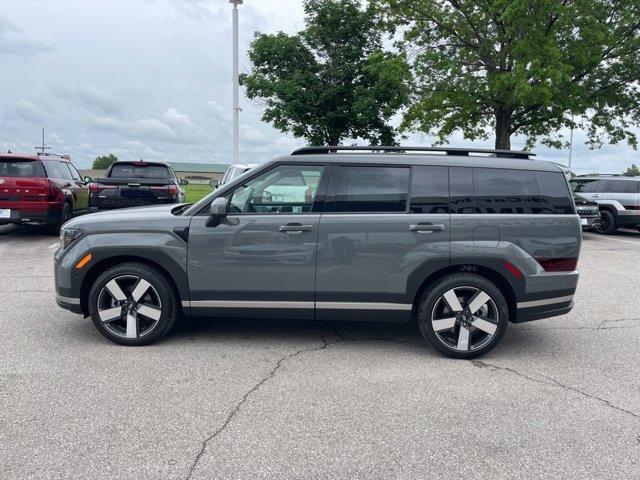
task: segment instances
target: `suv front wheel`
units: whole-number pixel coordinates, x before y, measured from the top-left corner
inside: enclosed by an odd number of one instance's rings
[[[499,342],[507,328],[509,313],[507,302],[498,287],[482,276],[468,273],[455,273],[443,278],[425,292],[420,302],[418,314],[418,323],[421,333],[430,345],[448,357],[466,359],[480,356],[492,350]]]
[[[97,278],[90,291],[88,301],[90,315],[95,326],[104,337],[117,344],[135,346],[150,344],[162,337],[171,329],[178,316],[177,296],[169,282],[161,272],[151,266],[140,263],[125,263],[109,268]]]

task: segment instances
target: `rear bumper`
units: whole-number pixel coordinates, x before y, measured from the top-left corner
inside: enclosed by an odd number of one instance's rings
[[[126,198],[113,195],[114,196],[92,195],[90,198],[90,211],[95,212],[101,210],[119,209],[143,206],[169,204],[177,203],[177,199],[164,196],[160,196],[145,198]]]
[[[57,223],[60,221],[62,205],[58,203],[46,203],[42,202],[34,205],[16,203],[0,204],[0,209],[9,209],[11,213],[9,218],[0,218],[0,225],[11,224],[29,223],[33,222],[44,223]]]
[[[516,314],[513,323],[519,323],[567,314],[573,307],[573,300],[579,278],[579,270],[571,272],[547,272],[527,277],[526,282],[526,293],[517,299],[516,308]]]
[[[571,301],[539,307],[523,308],[522,309],[518,308],[518,313],[516,318],[513,323],[520,323],[558,316],[566,314],[570,312],[574,306],[573,299]]]

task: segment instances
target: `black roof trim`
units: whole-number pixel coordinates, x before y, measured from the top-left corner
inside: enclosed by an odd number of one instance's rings
[[[536,154],[527,151],[488,149],[459,148],[439,147],[419,147],[397,146],[310,146],[297,149],[290,154],[293,155],[322,154],[336,153],[343,151],[365,151],[385,153],[427,152],[438,152],[446,155],[467,156],[471,153],[489,154],[491,156],[502,158],[529,159]]]

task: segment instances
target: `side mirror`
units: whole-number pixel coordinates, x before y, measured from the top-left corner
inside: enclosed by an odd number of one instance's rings
[[[219,183],[217,179],[212,179],[208,182],[211,187],[215,189],[216,188],[219,186]]]
[[[221,220],[225,218],[228,212],[227,203],[227,199],[223,197],[219,197],[214,199],[210,206],[210,215],[206,223],[206,227],[215,227],[219,225]]]
[[[92,177],[89,176],[85,176],[84,175],[83,180],[85,183],[89,183],[93,182],[93,181]]]
[[[189,183],[189,181],[187,179],[183,178],[179,180],[179,184],[183,186],[188,185]]]

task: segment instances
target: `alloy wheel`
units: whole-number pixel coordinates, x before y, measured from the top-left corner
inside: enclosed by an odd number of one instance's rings
[[[435,302],[431,315],[431,325],[437,339],[448,348],[462,352],[469,352],[478,350],[487,345],[496,334],[498,328],[499,312],[495,302],[488,293],[476,287],[468,286],[460,286],[449,289]]]
[[[158,292],[148,281],[141,277],[133,275],[122,275],[109,280],[100,291],[97,302],[98,315],[105,328],[118,337],[129,339],[138,339],[149,335],[157,326],[162,314],[162,306]]]

